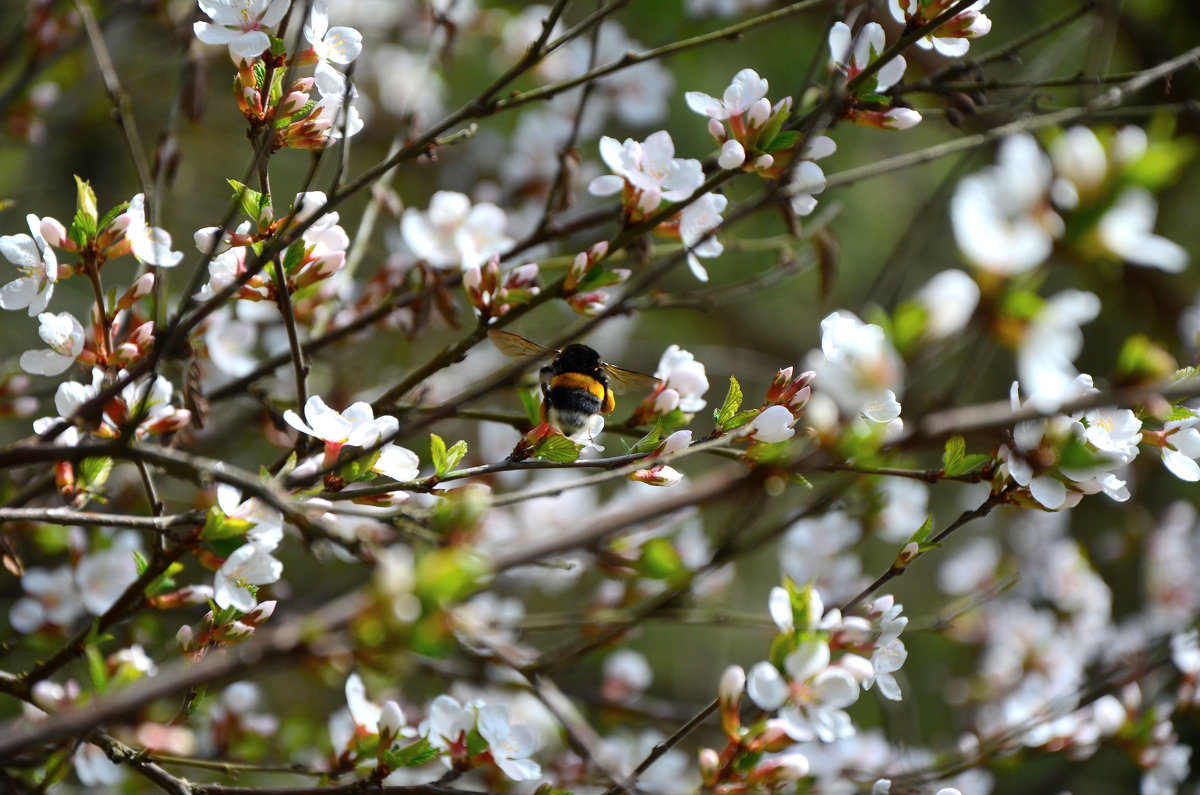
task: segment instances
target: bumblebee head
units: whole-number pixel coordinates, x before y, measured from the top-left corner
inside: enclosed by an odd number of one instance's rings
[[[569,344],[554,359],[551,366],[555,375],[570,372],[580,373],[595,376],[602,372],[600,355],[591,347],[581,344]]]

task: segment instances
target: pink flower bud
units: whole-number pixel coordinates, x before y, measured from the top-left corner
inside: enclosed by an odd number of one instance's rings
[[[290,92],[278,103],[276,116],[289,116],[300,111],[309,101],[308,93]]]
[[[53,247],[64,247],[64,241],[68,241],[67,232],[63,224],[56,219],[49,217],[45,217],[40,220],[39,231],[47,244]]]
[[[272,616],[277,604],[276,600],[270,600],[260,603],[249,613],[243,617],[242,621],[247,624],[256,627],[267,621]]]
[[[757,171],[764,171],[771,168],[774,164],[774,159],[772,155],[768,154],[763,154],[755,159],[752,164],[753,169]]]
[[[656,454],[661,455],[667,455],[687,449],[692,444],[692,431],[688,430],[680,430],[669,435],[662,443]]]
[[[150,294],[153,289],[155,278],[152,272],[147,272],[142,274],[118,301],[117,309],[122,310],[127,309],[135,303]]]
[[[727,136],[724,125],[716,119],[710,118],[708,122],[708,131],[716,143],[723,144],[726,140]]]
[[[637,481],[656,486],[674,486],[682,480],[682,474],[668,465],[660,465],[647,469],[638,470],[627,477],[631,480]]]

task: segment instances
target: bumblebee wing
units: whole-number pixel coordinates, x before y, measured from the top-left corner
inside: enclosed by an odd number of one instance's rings
[[[487,332],[490,339],[497,349],[507,356],[516,359],[551,358],[559,354],[557,350],[540,345],[518,335],[496,329],[492,329]]]
[[[604,363],[603,367],[610,381],[610,387],[614,392],[622,393],[628,390],[638,390],[654,388],[660,383],[659,378],[643,373],[618,367]]]

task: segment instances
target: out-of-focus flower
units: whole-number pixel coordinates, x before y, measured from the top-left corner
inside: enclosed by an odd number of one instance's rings
[[[897,418],[901,412],[896,392],[903,389],[904,364],[879,326],[864,323],[852,313],[840,311],[831,314],[821,322],[822,336],[821,351],[810,351],[806,363],[815,372],[814,383],[818,389],[830,395],[846,415],[860,415],[873,422],[886,423]]]
[[[972,316],[980,298],[980,291],[977,283],[963,271],[952,269],[935,274],[913,297],[925,310],[925,337],[934,340],[946,339],[955,335],[964,329]]]
[[[1094,319],[1100,311],[1100,300],[1092,293],[1074,290],[1066,290],[1051,297],[1035,315],[1026,329],[1017,352],[1018,375],[1023,391],[1030,395],[1029,403],[1041,411],[1052,411],[1064,403],[1064,398],[1078,374],[1073,363],[1082,350],[1083,338],[1079,325]]]
[[[1021,133],[1007,138],[1000,144],[995,165],[966,177],[959,182],[951,202],[950,214],[955,238],[960,250],[973,265],[999,275],[1006,276],[1030,270],[1045,261],[1064,228],[1063,221],[1050,205],[1048,198],[1052,177],[1052,166],[1031,135]]]
[[[1153,233],[1157,210],[1157,205],[1152,195],[1144,189],[1128,186],[1118,196],[1112,207],[1101,217],[1097,229],[1099,239],[1107,249],[1131,264],[1154,268],[1173,273],[1179,273],[1186,269],[1190,258],[1185,248],[1173,241]]]
[[[632,649],[620,649],[606,658],[603,667],[603,677],[602,692],[610,701],[623,702],[633,702],[649,687],[653,680],[653,671],[644,654]]]
[[[473,205],[465,194],[449,191],[438,191],[431,197],[428,210],[423,212],[410,208],[404,211],[401,221],[401,231],[404,241],[416,256],[439,268],[482,266],[492,255],[503,254],[514,242],[503,233],[508,220],[503,210],[491,203],[483,202]]]
[[[142,551],[140,537],[134,531],[124,531],[115,535],[109,548],[90,553],[80,560],[75,571],[75,577],[84,606],[92,614],[98,616],[106,613],[138,578],[137,562],[134,553]]]

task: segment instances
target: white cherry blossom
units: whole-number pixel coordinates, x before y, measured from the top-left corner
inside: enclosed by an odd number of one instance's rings
[[[270,584],[279,580],[283,569],[282,563],[272,556],[273,544],[247,543],[233,551],[216,573],[214,581],[214,602],[221,608],[232,607],[243,613],[253,610],[258,601],[245,586],[258,586]]]
[[[870,22],[863,26],[855,36],[851,36],[851,29],[843,22],[837,21],[830,30],[828,41],[831,57],[838,67],[847,73],[847,78],[853,78],[879,56],[886,49],[886,39],[884,30],[878,23]],[[885,91],[896,83],[903,77],[906,67],[905,59],[901,56],[896,56],[881,68],[875,75],[876,91]]]
[[[82,324],[72,315],[66,312],[55,314],[46,312],[38,315],[39,325],[38,334],[44,342],[50,346],[49,350],[29,350],[20,356],[20,367],[27,372],[38,375],[57,375],[67,370],[84,351],[84,330]]]
[[[689,108],[695,112],[720,121],[741,115],[759,100],[765,97],[768,89],[768,80],[761,78],[753,69],[747,68],[739,71],[719,99],[698,91],[685,92],[685,100]]]
[[[131,247],[131,252],[138,261],[145,264],[168,268],[176,266],[183,258],[182,252],[171,251],[172,240],[170,234],[164,230],[147,224],[145,215],[144,194],[139,193],[132,198],[127,209],[113,221],[113,228],[122,230]]]
[[[245,60],[257,57],[270,46],[269,36],[262,30],[272,28],[280,22],[287,11],[291,0],[198,0],[199,7],[212,21],[196,21],[193,26],[194,33],[201,42],[214,45],[228,45],[231,54]]]
[[[304,420],[291,409],[284,412],[284,419],[288,424],[304,433],[334,445],[370,446],[382,437],[394,433],[398,426],[398,419],[389,415],[375,419],[370,405],[364,402],[355,402],[343,412],[334,411],[316,394],[307,399],[304,409]]]
[[[0,308],[8,310],[27,308],[30,318],[44,311],[53,293],[58,271],[57,257],[41,232],[42,221],[35,215],[29,214],[26,219],[33,236],[22,234],[0,236],[0,255],[17,267],[20,273],[18,278],[0,287]]]
[[[712,258],[720,255],[724,249],[716,234],[709,234],[721,224],[721,215],[729,202],[723,194],[707,193],[691,204],[680,213],[679,222],[680,236],[687,250],[687,262],[692,273],[699,281],[708,281],[708,273],[699,261],[699,257]]]
[[[677,408],[686,413],[693,413],[703,408],[706,404],[702,397],[709,387],[704,365],[689,352],[672,343],[663,354],[654,375],[663,382],[663,387],[654,400],[656,411],[667,413]]]
[[[1178,243],[1153,233],[1157,212],[1157,204],[1152,195],[1143,188],[1127,187],[1118,196],[1113,205],[1101,218],[1098,224],[1097,231],[1100,240],[1107,249],[1131,264],[1159,269],[1171,273],[1180,273],[1188,267],[1189,253]]]
[[[536,748],[536,739],[532,730],[525,726],[510,726],[508,704],[499,703],[478,708],[478,731],[487,743],[494,761],[504,774],[516,781],[531,781],[541,776],[541,768],[537,763],[527,758]]]
[[[849,415],[860,415],[874,422],[884,423],[896,419],[901,411],[896,394],[903,389],[904,364],[879,326],[864,323],[852,313],[839,311],[828,315],[821,323],[822,337],[821,350],[810,352],[806,361],[807,367],[815,372],[814,384],[836,401],[843,412]]]
[[[1197,427],[1200,422],[1200,417],[1195,416],[1182,420],[1170,421],[1164,424],[1165,442],[1161,448],[1162,462],[1175,476],[1182,480],[1192,482],[1200,481],[1200,431]]]
[[[1031,395],[1029,403],[1042,411],[1051,411],[1062,405],[1078,373],[1073,364],[1083,349],[1083,335],[1079,325],[1095,319],[1101,309],[1099,299],[1092,293],[1075,290],[1065,290],[1051,297],[1032,319],[1018,348],[1017,357],[1019,380],[1023,391]]]
[[[329,27],[329,13],[325,0],[315,0],[312,6],[308,21],[304,28],[304,34],[317,57],[323,61],[344,66],[354,61],[362,51],[362,34],[352,27],[340,26]]]
[[[599,147],[602,159],[615,174],[598,177],[589,184],[589,191],[595,195],[605,196],[620,193],[628,183],[637,197],[637,208],[647,214],[657,209],[662,200],[679,201],[689,198],[704,181],[701,163],[695,159],[676,158],[674,145],[668,132],[659,130],[647,137],[644,143],[628,138],[622,143],[608,136],[601,137]]]

